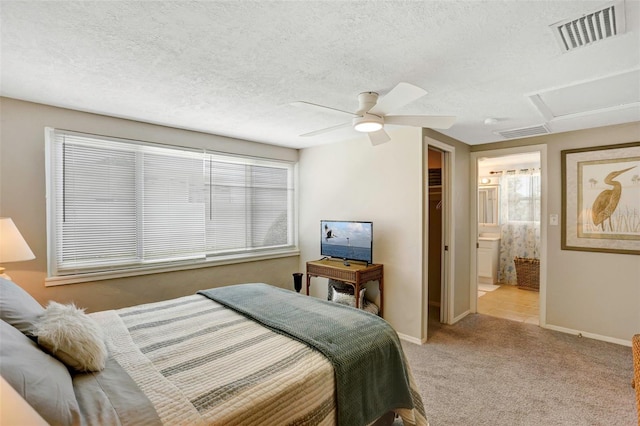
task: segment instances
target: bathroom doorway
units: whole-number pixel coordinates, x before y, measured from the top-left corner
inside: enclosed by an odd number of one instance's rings
[[[543,208],[543,190],[544,186],[543,155],[541,150],[523,147],[513,152],[509,150],[488,151],[476,155],[477,205],[475,260],[475,290],[473,294],[477,313],[538,325],[543,321],[540,286],[542,273],[538,272],[537,279],[534,271],[541,271],[543,252],[546,253]]]

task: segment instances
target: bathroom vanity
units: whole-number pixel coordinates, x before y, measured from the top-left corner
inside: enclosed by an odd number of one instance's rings
[[[499,254],[500,244],[500,238],[499,234],[481,233],[478,239],[477,259],[478,281],[479,283],[490,284],[496,284],[498,280]]]

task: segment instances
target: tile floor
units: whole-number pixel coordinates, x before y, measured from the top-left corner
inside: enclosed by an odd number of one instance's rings
[[[539,325],[539,292],[528,290],[524,290],[512,285],[501,285],[500,287],[492,291],[485,292],[479,291],[478,306],[478,312],[483,314],[531,324]]]

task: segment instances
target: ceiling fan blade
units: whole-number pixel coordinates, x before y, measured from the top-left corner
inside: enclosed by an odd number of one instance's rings
[[[338,125],[322,129],[299,135],[299,136],[304,137],[309,137],[318,135],[330,132],[342,128],[349,127],[353,126],[351,122],[346,122],[348,123],[343,123]]]
[[[382,129],[377,131],[368,133],[369,138],[371,142],[374,146],[387,142],[391,140],[389,136],[385,131],[386,130]]]
[[[448,129],[454,124],[456,117],[454,116],[432,116],[410,115],[399,115],[397,116],[385,116],[385,124],[389,124],[410,126],[419,127],[441,129]]]
[[[419,87],[403,82],[402,82],[397,85],[383,97],[379,100],[375,106],[368,111],[369,113],[377,115],[385,115],[394,111],[414,101],[427,94],[425,90]]]
[[[294,101],[296,102],[291,102],[290,105],[298,107],[301,106],[309,106],[321,108],[342,113],[347,114],[354,117],[357,117],[358,115],[354,113],[330,107],[309,102],[303,101]]]

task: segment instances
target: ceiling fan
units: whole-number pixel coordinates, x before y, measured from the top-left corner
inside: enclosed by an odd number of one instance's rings
[[[382,98],[378,99],[378,93],[372,92],[363,92],[358,95],[359,107],[356,112],[351,112],[303,101],[296,102],[292,105],[303,104],[328,109],[345,113],[353,117],[353,121],[334,126],[299,135],[303,137],[315,136],[342,128],[352,126],[354,130],[367,133],[372,144],[377,145],[391,140],[384,128],[385,124],[444,129],[451,127],[456,119],[452,116],[402,115],[387,115],[390,113],[424,96],[428,93],[421,88],[402,81],[397,85]]]

